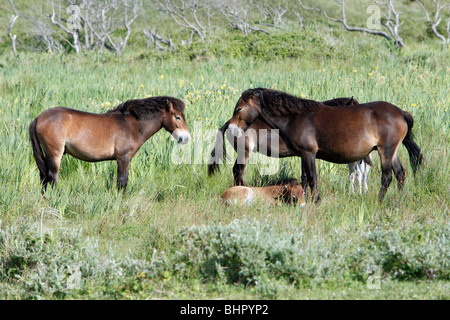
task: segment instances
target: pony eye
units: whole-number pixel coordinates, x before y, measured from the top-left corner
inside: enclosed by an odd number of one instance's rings
[[[244,109],[241,107],[239,108],[237,108],[237,112],[240,112]]]
[[[181,117],[177,116],[175,116],[176,121],[177,120],[181,120]]]

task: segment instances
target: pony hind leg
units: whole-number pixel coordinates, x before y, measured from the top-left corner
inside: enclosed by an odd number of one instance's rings
[[[43,194],[46,190],[49,183],[52,186],[56,186],[58,181],[61,161],[63,155],[65,150],[65,144],[63,140],[57,139],[43,139],[43,149],[45,153],[45,175],[41,175],[42,189]]]
[[[384,148],[378,147],[378,153],[380,154],[381,166],[381,187],[380,192],[378,195],[378,201],[382,201],[385,194],[392,180],[392,170],[395,170],[395,174],[398,181],[399,178],[401,182],[404,178],[404,170],[401,164],[397,154],[398,149],[399,145],[398,144],[392,148]]]
[[[49,184],[53,187],[57,185],[58,180],[59,176],[60,166],[61,160],[63,153],[61,152],[62,153],[51,156],[46,156],[45,163],[46,161],[46,174],[42,182],[43,193],[47,188],[48,184]]]
[[[379,194],[378,199],[381,202],[383,199],[392,180],[392,165],[390,160],[388,163],[384,163],[381,167],[382,171],[381,182],[381,186]]]
[[[398,155],[395,157],[394,157],[392,165],[393,165],[393,170],[398,183],[398,187],[399,191],[401,191],[403,187],[405,179],[405,170],[401,163],[399,158]]]

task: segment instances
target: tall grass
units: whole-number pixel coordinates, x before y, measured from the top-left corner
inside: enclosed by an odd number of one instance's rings
[[[253,57],[212,57],[185,62],[179,57],[160,60],[136,53],[117,58],[109,53],[76,57],[72,55],[58,56],[23,54],[17,59],[5,55],[0,58],[0,149],[2,190],[0,194],[1,230],[16,226],[29,230],[80,230],[82,237],[99,240],[99,250],[108,250],[113,243],[117,255],[129,255],[150,262],[154,252],[173,252],[182,248],[174,240],[182,229],[203,225],[208,230],[228,225],[236,219],[273,226],[282,235],[300,232],[312,242],[336,232],[348,243],[361,244],[357,236],[379,230],[384,234],[408,234],[408,229],[432,244],[434,239],[426,236],[430,228],[442,228],[448,223],[449,177],[448,151],[449,139],[449,68],[444,64],[449,53],[435,50],[411,51],[389,53],[381,59],[371,58],[363,51],[357,51],[354,57],[348,50],[345,66],[340,58],[331,56],[321,61],[292,59],[266,61]],[[222,192],[232,184],[231,163],[224,165],[220,173],[210,179],[206,173],[205,156],[212,150],[213,144],[201,147],[203,161],[199,164],[174,164],[171,159],[175,146],[168,133],[162,130],[145,143],[131,164],[127,194],[116,192],[116,164],[112,162],[88,163],[67,156],[63,158],[58,186],[41,197],[38,173],[28,140],[28,124],[41,112],[53,106],[63,106],[91,112],[103,112],[128,99],[159,95],[170,95],[183,99],[187,106],[185,115],[192,134],[196,122],[201,123],[203,132],[217,129],[231,117],[234,106],[242,91],[257,86],[279,89],[295,95],[318,100],[324,100],[342,96],[353,96],[360,101],[386,100],[413,114],[415,139],[425,155],[424,167],[413,177],[405,147],[399,153],[407,174],[405,189],[400,194],[393,182],[383,203],[376,202],[381,176],[377,156],[369,178],[369,193],[365,196],[352,195],[349,188],[347,166],[318,161],[319,187],[323,201],[318,204],[308,204],[305,209],[294,207],[252,207],[245,210],[222,206],[219,199]],[[262,185],[279,177],[300,177],[300,158],[280,159],[280,170],[274,178],[261,175],[259,169],[262,164],[248,165],[245,179],[252,185]],[[140,294],[169,279],[170,290],[181,291],[198,280],[194,267],[191,271],[161,273],[147,286],[139,287]],[[239,283],[222,283],[227,289],[213,287],[229,297],[243,294]],[[0,260],[0,274],[10,287],[21,287],[19,278],[5,274],[5,260]],[[193,151],[200,137],[194,136],[194,142],[186,146],[192,159],[200,155]],[[420,281],[427,278],[425,266],[416,279],[412,270],[407,279]],[[32,273],[36,265],[30,264],[19,274],[23,278]],[[284,297],[291,297],[295,289],[285,282]],[[109,289],[134,294],[124,282],[121,289]],[[0,245],[0,257],[7,257],[8,249]],[[43,297],[64,298],[68,291],[62,290],[65,295],[51,294]],[[343,287],[347,278],[343,277],[333,290]],[[440,274],[448,273],[448,265],[440,265]],[[143,285],[136,273],[129,273],[131,278]],[[271,271],[260,270],[266,278],[274,276]],[[442,293],[437,289],[428,295],[435,298]],[[27,234],[14,231],[18,241]],[[78,292],[82,297],[96,296],[87,292]],[[322,243],[324,249],[335,240],[328,240]],[[257,296],[271,292],[262,290],[253,293]],[[391,276],[395,272],[393,268],[385,271]],[[364,288],[365,278],[357,282]],[[449,244],[439,242],[447,251]],[[232,232],[248,232],[239,228]],[[312,254],[320,256],[320,250]]]

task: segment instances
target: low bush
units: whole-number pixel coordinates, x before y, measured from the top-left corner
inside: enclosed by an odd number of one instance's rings
[[[425,232],[420,228],[409,231],[376,231],[361,235],[359,243],[355,243],[354,239],[337,234],[322,236],[307,236],[302,231],[290,233],[278,231],[269,224],[263,224],[237,220],[225,226],[204,226],[185,229],[178,235],[178,241],[184,250],[178,252],[180,262],[184,263],[185,268],[197,270],[205,280],[221,280],[229,283],[256,284],[265,279],[282,280],[292,284],[309,285],[354,281],[352,280],[366,281],[375,267],[380,271],[380,277],[401,280],[424,279],[448,280],[450,268],[450,248],[447,243],[450,236],[450,226],[436,226]]]
[[[136,287],[136,280],[145,279],[151,276],[156,277],[156,266],[160,264],[155,260],[151,262],[143,260],[133,259],[130,255],[118,256],[113,248],[101,249],[98,241],[83,237],[81,230],[61,230],[53,234],[39,232],[35,229],[23,226],[15,228],[0,229],[0,297],[4,298],[37,299],[66,299],[89,296],[95,298],[120,298],[121,294]]]

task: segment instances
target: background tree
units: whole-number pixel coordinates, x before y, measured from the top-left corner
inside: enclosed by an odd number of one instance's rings
[[[446,32],[447,30],[447,37],[438,31],[438,27],[442,20],[441,14],[445,6],[440,4],[438,0],[433,0],[435,7],[435,12],[432,19],[430,18],[430,14],[423,4],[418,0],[414,0],[421,8],[425,12],[426,18],[430,25],[432,31],[435,36],[441,40],[441,45],[445,47],[450,43],[450,17],[448,18],[447,23]],[[450,5],[447,5],[450,11]]]
[[[386,11],[383,20],[376,21],[387,30],[385,31],[369,28],[354,26],[352,26],[348,23],[345,8],[345,0],[335,0],[341,7],[341,18],[334,18],[329,16],[325,10],[318,8],[305,6],[302,0],[299,0],[299,4],[303,9],[321,12],[325,17],[328,20],[341,23],[346,30],[353,32],[362,32],[383,37],[400,47],[404,47],[405,45],[399,33],[399,27],[404,23],[400,21],[400,13],[396,11],[393,0],[384,0],[380,1],[376,0],[371,0],[377,5],[384,7]]]
[[[15,23],[19,16],[19,13],[14,4],[12,0],[9,0],[11,7],[13,8],[14,14],[9,15],[9,20],[8,35],[11,41],[11,45],[12,49],[14,55],[17,56],[16,43],[17,35],[13,34],[12,31],[13,28]]]

